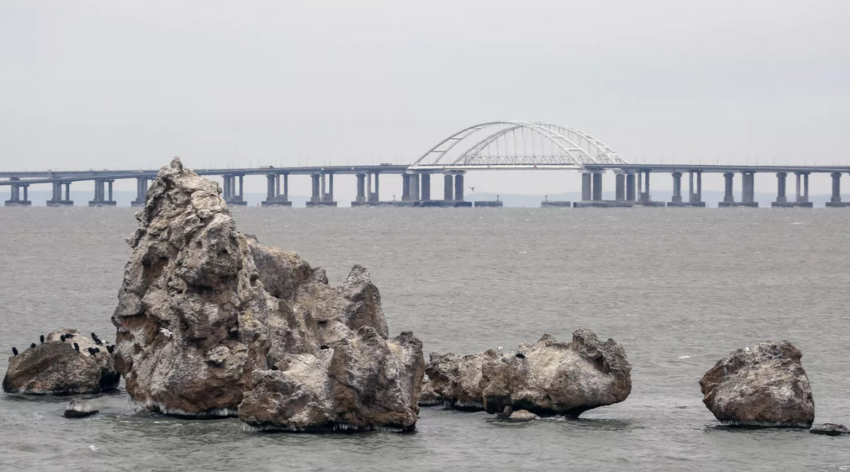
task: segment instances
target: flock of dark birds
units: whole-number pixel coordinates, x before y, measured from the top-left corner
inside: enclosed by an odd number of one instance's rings
[[[92,331],[91,337],[97,346],[105,346],[105,348],[111,355],[114,351],[116,345],[109,345],[103,341]],[[89,347],[87,350],[90,355],[96,357],[101,351],[101,349],[97,347]],[[60,336],[61,343],[71,339],[76,335],[68,333]],[[16,347],[12,347],[13,356],[16,356],[20,353]],[[78,343],[73,343],[73,346],[76,351],[81,352]],[[40,342],[42,345],[45,341],[45,336],[40,334]],[[31,343],[30,348],[36,348],[36,343]]]

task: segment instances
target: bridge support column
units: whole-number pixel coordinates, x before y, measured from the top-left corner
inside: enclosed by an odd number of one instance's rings
[[[776,174],[777,178],[777,196],[776,201],[772,202],[771,207],[792,207],[796,205],[792,202],[788,202],[786,193],[787,185],[787,172],[779,172]]]
[[[94,199],[88,202],[89,207],[115,206],[116,202],[112,201],[112,180],[108,180],[110,190],[108,200],[106,196],[106,187],[107,179],[95,179],[94,184]]]
[[[636,189],[635,185],[636,177],[634,173],[625,174],[626,184],[626,193],[625,197],[626,201],[633,202],[636,200]]]
[[[354,202],[352,202],[352,206],[363,206],[366,202],[366,190],[365,188],[366,174],[356,174],[357,182],[357,194],[356,198]]]
[[[379,203],[380,200],[379,195],[380,186],[379,181],[380,172],[375,172],[374,175],[374,192],[371,191],[371,180],[370,182],[369,197],[369,201],[375,203]]]
[[[625,187],[626,175],[618,172],[615,176],[615,201],[625,201]]]
[[[672,202],[667,205],[669,206],[679,206],[702,207],[706,207],[705,203],[701,199],[701,171],[690,170],[689,173],[689,197],[687,202],[680,201],[679,203]],[[681,192],[681,184],[679,184],[679,192]],[[695,185],[695,179],[696,181],[696,188]],[[675,172],[674,177],[675,179]]]
[[[420,184],[419,174],[410,174],[409,177],[410,197],[410,201],[416,202],[420,201],[420,187],[419,182]]]
[[[11,195],[9,200],[5,201],[5,206],[31,206],[31,201],[28,200],[28,186],[31,184],[21,183],[17,183],[10,186]],[[23,197],[21,197],[21,192],[23,193]]]
[[[850,202],[841,202],[841,180],[842,174],[839,172],[835,172],[831,174],[832,180],[832,195],[830,201],[826,203],[826,207],[850,207]]]
[[[244,200],[244,175],[228,174],[230,175],[223,175],[224,183],[224,201],[230,206],[244,206],[248,204]],[[147,191],[147,184],[145,184],[145,194]],[[238,178],[238,189],[237,186],[237,176]]]
[[[421,201],[431,201],[431,187],[430,189],[431,178],[430,180],[431,175],[427,173],[423,173],[421,176]]]
[[[796,204],[795,206],[807,208],[813,208],[813,203],[809,201],[809,172],[796,172]],[[802,178],[802,184],[800,183]]]
[[[323,203],[332,206],[336,206],[336,202],[334,200],[334,175],[333,171],[323,175]],[[324,181],[325,175],[327,175],[328,182],[327,191],[328,192],[324,192]]]
[[[672,172],[673,182],[673,195],[671,203],[675,204],[679,204],[683,203],[681,192],[681,182],[682,172]]]
[[[464,184],[464,174],[455,174],[455,184],[454,188],[455,192],[455,199],[454,207],[468,207],[472,206],[471,202],[465,202],[464,197]]]
[[[311,177],[312,184],[312,188],[311,199],[309,203],[314,204],[309,206],[312,206],[321,202],[320,193],[320,174],[312,174]]]
[[[410,194],[410,174],[402,174],[403,186],[402,201],[411,201]]]
[[[754,182],[755,172],[746,172],[742,174],[743,185],[742,202],[744,206],[753,207],[758,207],[758,203],[759,202],[755,201]]]
[[[724,192],[724,197],[723,202],[720,202],[718,206],[721,207],[732,207],[737,205],[734,199],[733,189],[734,179],[734,173],[730,172],[723,173],[725,181]]]
[[[590,172],[582,173],[582,201],[592,201],[592,176]]]
[[[600,172],[592,172],[592,201],[602,201],[602,180],[603,174]]]
[[[73,201],[70,200],[70,182],[53,182],[53,198],[47,202],[47,206],[57,207],[62,206],[73,206]],[[63,196],[63,185],[64,187],[64,199]]]
[[[280,174],[267,174],[267,199],[261,202],[261,206],[266,207],[291,206],[291,202],[288,202],[286,196],[281,197],[281,187]]]
[[[449,202],[453,201],[454,197],[454,193],[453,184],[454,180],[452,174],[444,174],[444,201]]]

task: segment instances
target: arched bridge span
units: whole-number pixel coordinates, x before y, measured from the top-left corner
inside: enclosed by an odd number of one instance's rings
[[[444,139],[425,153],[411,165],[410,170],[469,170],[486,168],[495,169],[580,169],[592,164],[628,164],[612,148],[589,134],[571,127],[556,124],[518,121],[495,121],[475,125],[461,130]]]

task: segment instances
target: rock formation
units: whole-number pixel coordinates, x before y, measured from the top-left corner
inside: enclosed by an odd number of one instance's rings
[[[717,419],[727,424],[753,426],[780,427],[810,427],[813,421],[815,412],[810,383],[800,361],[802,355],[798,349],[787,341],[770,341],[761,343],[754,348],[741,348],[729,354],[708,371],[699,382],[704,396],[704,403]]]
[[[430,380],[426,375],[422,383],[418,404],[420,406],[431,406],[442,405],[444,402],[441,396],[435,392]]]
[[[451,352],[443,355],[432,352],[426,370],[432,389],[443,401],[446,405],[459,410],[470,411],[480,411],[485,409],[483,392],[489,381],[483,375],[483,364],[498,362],[499,356],[496,350],[491,349],[481,353],[460,357]]]
[[[64,417],[73,419],[74,418],[81,418],[91,416],[98,413],[99,411],[92,403],[74,398],[71,401],[64,411]]]
[[[16,356],[9,358],[9,366],[3,382],[3,391],[11,393],[38,394],[69,394],[96,393],[117,388],[121,379],[114,366],[113,359],[104,346],[97,346],[92,341],[75,330],[66,329],[50,333],[43,344],[38,344],[25,350]],[[87,348],[97,348],[101,351],[92,355]],[[74,347],[74,342],[80,347],[78,352]],[[61,337],[70,336],[63,342]]]
[[[826,423],[822,424],[811,426],[810,433],[812,434],[834,436],[846,435],[850,434],[850,429],[849,429],[843,425],[831,423]]]
[[[601,343],[591,330],[579,329],[573,333],[572,343],[558,341],[548,333],[533,345],[522,345],[516,354],[503,358],[499,363],[485,363],[483,375],[490,380],[483,393],[487,413],[502,412],[509,405],[514,411],[524,409],[541,416],[563,415],[574,419],[587,410],[624,401],[631,392],[630,365],[623,346],[611,339]]]
[[[563,415],[575,418],[586,410],[624,401],[631,392],[630,365],[622,345],[612,340],[600,342],[594,333],[584,328],[574,332],[572,343],[560,342],[547,333],[534,345],[523,344],[516,353],[503,354],[492,349],[479,354],[461,357],[451,354],[441,355],[434,353],[426,369],[434,390],[449,404],[461,409],[485,410],[489,413],[502,413],[508,406],[510,411],[523,409],[541,416]]]
[[[156,412],[189,416],[236,416],[256,427],[316,431],[335,427],[412,429],[416,419],[418,395],[425,367],[420,342],[408,332],[390,340],[378,290],[363,267],[355,266],[341,287],[331,287],[323,269],[313,268],[294,253],[260,245],[254,237],[239,233],[216,184],[185,169],[177,158],[162,169],[149,189],[145,208],[136,215],[140,226],[129,241],[134,253],[127,265],[113,321],[118,330],[115,355],[117,368],[125,377],[127,390],[135,401]]]

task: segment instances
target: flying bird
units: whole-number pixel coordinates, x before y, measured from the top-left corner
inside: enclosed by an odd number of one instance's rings
[[[474,193],[475,191],[475,187],[472,187],[471,185],[470,190]]]

